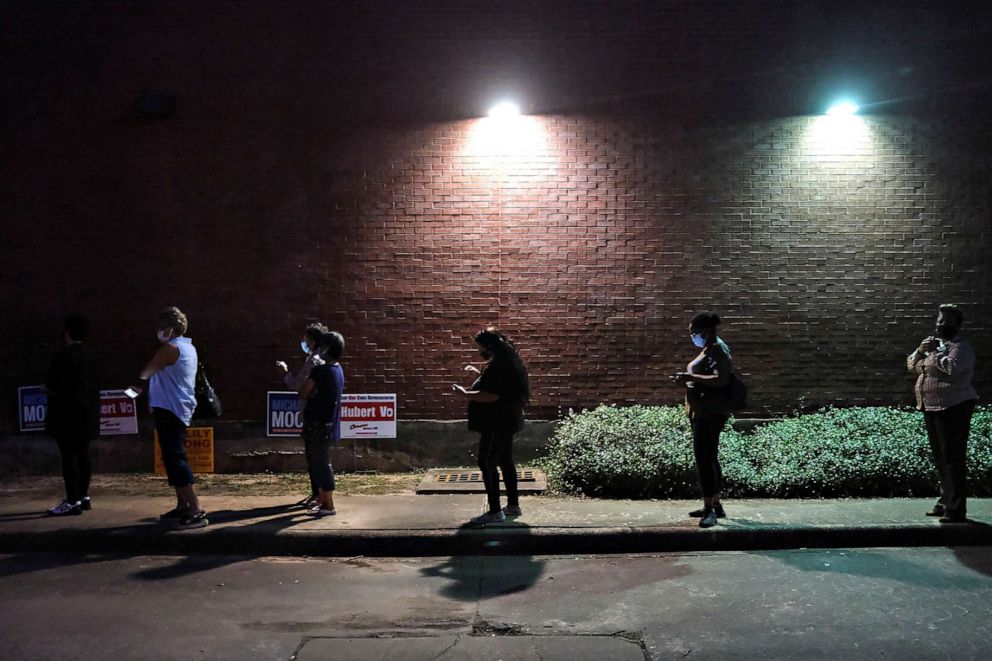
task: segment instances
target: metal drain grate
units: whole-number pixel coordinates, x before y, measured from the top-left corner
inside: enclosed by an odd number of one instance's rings
[[[442,472],[440,471],[434,474],[434,482],[447,484],[483,482],[481,472],[477,471],[450,471]],[[536,477],[533,469],[517,470],[517,476],[518,482],[536,482]],[[502,480],[502,473],[500,470],[500,476]]]
[[[484,482],[480,470],[462,469],[430,469],[425,476],[416,490],[418,494],[443,493],[484,493]],[[522,467],[517,470],[518,489],[522,493],[542,493],[547,487],[547,478],[541,470],[534,468]]]

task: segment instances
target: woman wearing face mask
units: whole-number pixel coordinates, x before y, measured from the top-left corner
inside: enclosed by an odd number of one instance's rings
[[[511,341],[495,328],[489,327],[475,335],[475,342],[481,357],[487,361],[481,372],[473,366],[466,366],[465,370],[479,373],[478,377],[469,389],[456,384],[451,387],[468,399],[468,430],[480,432],[478,460],[487,495],[488,511],[470,521],[470,525],[483,525],[504,520],[506,516],[518,516],[522,515],[517,490],[517,472],[512,456],[512,443],[514,434],[523,428],[524,421],[523,408],[529,399],[529,379],[526,367]],[[507,495],[507,507],[500,509],[499,480],[498,468],[502,473]]]
[[[728,386],[733,368],[730,357],[730,349],[717,334],[717,328],[721,322],[720,317],[712,312],[701,312],[693,318],[689,328],[691,342],[702,351],[688,364],[686,371],[677,373],[674,378],[687,386],[686,409],[691,421],[694,453],[704,501],[703,508],[690,512],[690,516],[700,518],[699,525],[705,528],[715,525],[718,519],[726,516],[720,501],[722,476],[718,453],[720,435],[731,413],[729,401],[721,391]]]
[[[157,338],[161,345],[140,374],[140,379],[149,381],[149,402],[169,483],[175,490],[177,501],[176,508],[160,516],[161,521],[169,522],[181,529],[201,528],[208,525],[207,512],[201,508],[194,486],[195,479],[189,465],[185,450],[185,435],[196,407],[195,388],[195,375],[198,362],[196,350],[191,340],[184,336],[188,326],[187,316],[175,307],[170,307],[159,313],[157,320]],[[133,388],[140,392],[142,388]]]
[[[958,335],[964,320],[963,312],[955,305],[940,305],[934,335],[924,339],[916,350],[906,358],[908,371],[918,375],[915,386],[916,405],[923,413],[929,442],[940,481],[940,499],[926,515],[940,517],[940,523],[954,523],[967,521],[966,490],[966,452],[972,416],[978,396],[971,383],[975,364],[975,355],[970,345]]]
[[[300,342],[301,349],[307,357],[300,369],[295,375],[289,371],[287,364],[282,361],[277,361],[276,365],[287,387],[295,391],[299,392],[315,367],[323,365],[324,361],[321,354],[321,346],[329,331],[327,327],[320,323],[315,322],[307,325],[303,336]],[[311,493],[293,505],[295,507],[312,508],[317,502],[320,488],[311,480]]]
[[[308,514],[319,517],[336,514],[333,498],[335,483],[330,457],[330,446],[340,440],[340,414],[341,400],[344,384],[344,373],[339,361],[344,349],[344,339],[341,334],[332,331],[327,333],[321,338],[319,350],[325,362],[313,369],[299,390],[304,420],[302,433],[311,483],[317,487],[317,500],[308,510]]]

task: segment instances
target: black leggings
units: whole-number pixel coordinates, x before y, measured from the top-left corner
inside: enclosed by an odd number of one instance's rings
[[[66,493],[66,500],[71,503],[79,501],[88,494],[92,471],[89,450],[90,438],[56,438],[61,457],[62,470]]]
[[[693,448],[703,496],[709,498],[720,495],[722,480],[722,472],[718,458],[718,451],[720,434],[729,417],[721,415],[706,415],[690,419],[693,435]]]
[[[519,506],[517,487],[517,474],[512,455],[512,442],[514,433],[490,430],[481,432],[478,459],[487,495],[488,504],[490,512],[497,512],[501,511],[500,503],[499,476],[498,468],[502,471],[503,479],[506,489],[508,506]]]

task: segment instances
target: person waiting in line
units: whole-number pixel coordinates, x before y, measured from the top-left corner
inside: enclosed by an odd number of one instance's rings
[[[711,527],[726,516],[721,500],[722,472],[718,456],[720,435],[731,414],[729,399],[721,392],[729,385],[732,366],[729,346],[716,334],[721,318],[714,312],[702,312],[694,316],[689,327],[690,340],[701,351],[688,365],[686,371],[677,373],[674,378],[686,386],[686,410],[691,422],[694,454],[703,497],[703,508],[689,512],[690,517],[700,518],[699,526],[705,528]]]
[[[341,334],[332,331],[325,334],[319,342],[322,364],[315,366],[299,390],[301,405],[303,409],[303,437],[310,481],[317,486],[317,501],[307,510],[308,514],[319,517],[337,514],[333,498],[335,482],[330,456],[330,446],[340,440],[340,412],[344,381],[344,373],[339,361],[344,349],[344,339]]]
[[[85,342],[90,332],[90,323],[84,316],[70,315],[65,320],[62,338],[63,344],[50,365],[44,387],[48,397],[48,406],[45,421],[46,432],[56,440],[60,454],[66,497],[46,512],[51,516],[77,515],[92,508],[89,490],[91,475],[90,442],[98,436],[100,428],[100,398],[98,361]]]
[[[295,374],[290,371],[286,362],[277,360],[276,365],[286,386],[298,393],[314,368],[325,363],[321,355],[321,345],[329,330],[323,323],[314,322],[307,325],[300,343],[301,348],[306,358],[300,370]],[[319,491],[318,486],[311,480],[311,489],[310,494],[292,505],[294,507],[312,508],[316,504]]]
[[[517,487],[517,473],[512,454],[513,437],[524,425],[524,408],[530,394],[527,368],[511,341],[494,327],[489,327],[475,335],[475,342],[482,358],[487,361],[481,371],[470,365],[464,368],[479,375],[470,388],[455,384],[451,387],[468,399],[468,429],[480,433],[478,460],[487,496],[488,511],[472,519],[468,524],[476,526],[502,521],[508,516],[522,516]],[[500,509],[499,468],[502,472],[507,496],[507,507]]]
[[[917,375],[914,390],[918,409],[923,412],[926,430],[940,484],[940,496],[935,506],[926,515],[940,517],[941,524],[967,521],[966,482],[966,458],[971,419],[979,396],[971,384],[976,360],[971,346],[958,334],[964,322],[964,314],[957,306],[946,304],[939,307],[934,334],[925,338],[907,358],[907,369]]]
[[[184,336],[189,326],[186,315],[176,307],[168,307],[157,316],[157,336],[160,346],[148,363],[140,373],[140,380],[148,381],[149,403],[169,484],[175,489],[176,507],[160,516],[160,520],[169,523],[180,529],[202,528],[208,525],[207,513],[201,506],[194,486],[195,478],[189,465],[185,449],[185,436],[197,404],[195,394],[195,378],[198,361],[197,352],[190,338]],[[131,386],[140,393],[141,388]]]

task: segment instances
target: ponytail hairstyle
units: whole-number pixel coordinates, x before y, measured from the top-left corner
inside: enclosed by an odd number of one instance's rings
[[[691,325],[693,328],[704,329],[716,329],[721,323],[721,319],[719,315],[714,312],[708,311],[697,313],[691,320]]]
[[[324,333],[320,341],[320,352],[324,358],[335,362],[339,360],[344,351],[345,343],[343,336],[339,333],[335,331],[329,331]]]
[[[530,398],[529,376],[526,366],[521,358],[514,345],[503,333],[493,326],[489,326],[475,335],[475,341],[485,347],[493,353],[493,362],[501,361],[508,365],[519,389],[522,403],[526,404]]]

